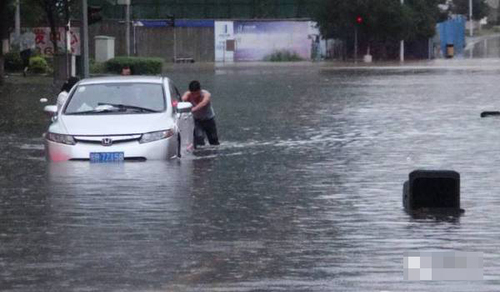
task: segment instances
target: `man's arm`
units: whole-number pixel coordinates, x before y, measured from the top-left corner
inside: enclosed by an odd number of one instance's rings
[[[204,91],[203,94],[203,98],[201,102],[199,104],[192,108],[192,112],[198,111],[199,110],[204,107],[209,103],[211,98],[211,94],[207,91]]]
[[[188,101],[189,96],[190,92],[188,91],[186,91],[181,98],[181,101],[185,102]]]

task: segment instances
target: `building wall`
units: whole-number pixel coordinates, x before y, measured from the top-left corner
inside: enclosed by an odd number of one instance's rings
[[[132,55],[144,57],[159,57],[164,58],[168,63],[174,60],[174,29],[175,31],[176,57],[181,58],[192,58],[198,62],[213,62],[215,53],[214,50],[214,28],[209,26],[201,26],[190,27],[188,23],[184,22],[184,26],[178,27],[140,27],[142,26],[131,27],[131,35],[130,37],[131,47],[130,51]],[[126,56],[126,29],[124,24],[116,20],[107,20],[96,24],[92,25],[89,31],[89,39],[90,55],[93,59],[95,55],[95,36],[102,35],[115,37],[115,56]]]

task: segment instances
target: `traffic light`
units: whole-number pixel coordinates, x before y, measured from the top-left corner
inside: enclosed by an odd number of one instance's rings
[[[98,22],[102,20],[101,12],[102,8],[101,6],[88,6],[88,24],[90,25]]]
[[[357,16],[356,19],[356,23],[358,24],[362,24],[363,22],[363,20],[362,16]]]

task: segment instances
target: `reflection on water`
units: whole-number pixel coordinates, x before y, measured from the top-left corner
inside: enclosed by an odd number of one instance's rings
[[[223,68],[225,74],[208,71],[196,76],[213,94],[222,145],[197,151],[193,156],[166,162],[110,164],[72,163],[48,164],[44,161],[40,138],[23,138],[12,134],[0,137],[0,230],[0,287],[7,291],[255,291],[402,291],[496,291],[498,286],[500,221],[497,210],[500,198],[496,195],[500,145],[499,118],[480,119],[481,111],[500,109],[498,73],[494,70],[331,70],[308,66],[279,67]],[[402,209],[402,186],[411,171],[418,168],[453,169],[461,173],[463,215],[458,217],[412,216]],[[484,282],[403,282],[403,252],[427,250],[484,252]],[[195,78],[194,73],[173,72],[171,78],[181,85]]]

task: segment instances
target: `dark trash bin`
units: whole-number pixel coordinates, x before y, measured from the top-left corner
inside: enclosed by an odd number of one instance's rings
[[[454,56],[454,45],[452,44],[447,44],[446,47],[446,58],[453,58]]]

